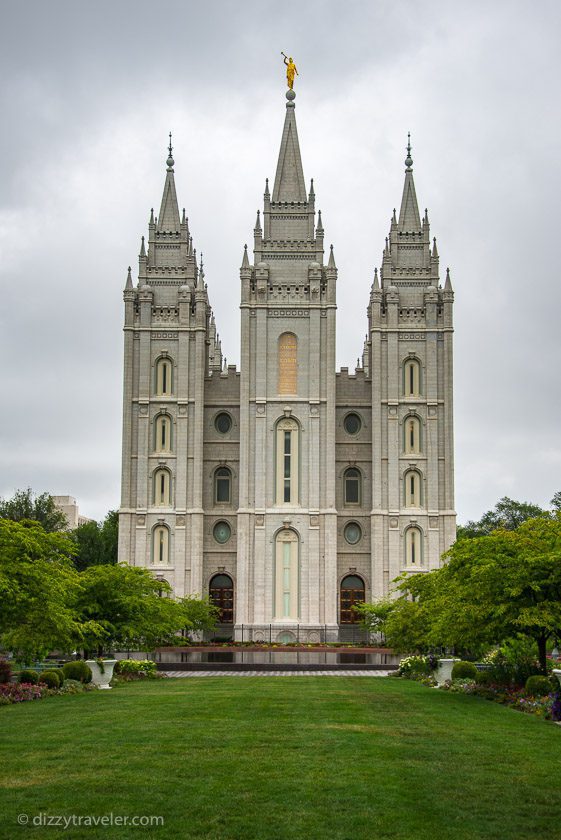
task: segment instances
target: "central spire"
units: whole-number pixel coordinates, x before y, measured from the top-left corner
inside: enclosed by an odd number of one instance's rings
[[[295,117],[294,90],[288,90],[286,94],[288,101],[286,107],[286,114],[272,196],[272,202],[306,202],[307,198]]]
[[[411,155],[410,133],[408,133],[407,156],[405,160],[405,180],[398,224],[398,230],[402,232],[413,233],[418,233],[421,229],[421,223],[412,171],[413,161]]]
[[[166,177],[159,216],[158,217],[158,230],[165,232],[180,232],[180,217],[174,179],[174,159],[172,155],[173,148],[171,142],[172,138],[171,131],[169,135],[170,140],[168,148],[168,156],[166,162],[167,167],[166,172]]]

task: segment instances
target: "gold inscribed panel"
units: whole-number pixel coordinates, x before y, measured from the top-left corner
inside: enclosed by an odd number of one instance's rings
[[[279,395],[292,395],[297,393],[297,337],[292,333],[284,333],[279,338],[278,369],[278,391]]]

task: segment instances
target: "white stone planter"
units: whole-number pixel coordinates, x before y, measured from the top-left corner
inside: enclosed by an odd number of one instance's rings
[[[87,660],[86,663],[90,668],[92,672],[92,678],[91,682],[96,685],[101,689],[108,689],[112,688],[109,684],[113,675],[113,670],[117,660],[113,659],[105,659],[103,662],[103,674],[96,660]]]
[[[444,684],[447,680],[451,680],[452,676],[452,670],[454,663],[460,661],[458,658],[452,658],[448,659],[438,659],[438,665],[434,672],[434,677],[438,685]]]
[[[553,669],[552,672],[552,674],[556,676],[561,686],[561,669]]]

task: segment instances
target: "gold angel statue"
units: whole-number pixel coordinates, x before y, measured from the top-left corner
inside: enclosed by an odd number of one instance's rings
[[[299,75],[295,64],[292,57],[287,57],[282,51],[281,54],[282,56],[283,54],[284,62],[287,68],[286,73],[288,89],[293,89],[295,75]]]

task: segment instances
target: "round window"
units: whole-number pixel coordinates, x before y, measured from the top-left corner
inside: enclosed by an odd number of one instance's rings
[[[220,412],[216,417],[214,423],[216,429],[219,433],[224,434],[228,433],[230,430],[232,425],[232,421],[230,415],[225,412]]]
[[[344,533],[345,540],[352,545],[357,544],[360,540],[362,536],[362,532],[360,526],[354,522],[350,522],[345,526]]]
[[[215,524],[213,530],[213,535],[215,539],[218,543],[223,544],[227,542],[230,538],[231,534],[231,529],[229,524],[224,521],[220,521]]]
[[[360,431],[362,423],[360,418],[356,413],[351,413],[345,416],[344,423],[344,427],[346,432],[351,435],[356,435]]]

